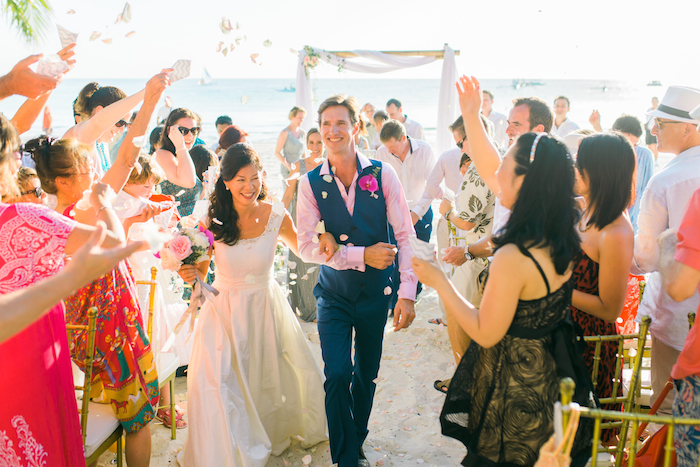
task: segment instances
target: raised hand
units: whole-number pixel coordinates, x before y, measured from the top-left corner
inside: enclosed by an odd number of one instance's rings
[[[412,268],[419,281],[426,285],[434,288],[442,281],[448,281],[447,277],[442,269],[438,265],[436,261],[431,262],[420,259],[414,256],[412,259]]]
[[[602,132],[601,122],[601,118],[600,114],[598,110],[593,110],[589,118],[589,121],[593,127],[597,132]]]
[[[481,109],[482,99],[482,94],[478,80],[474,77],[468,77],[465,75],[459,78],[456,84],[461,112],[464,117],[470,116],[474,116],[478,117]]]
[[[379,270],[384,270],[392,264],[397,252],[395,245],[380,242],[376,244],[365,248],[364,257],[365,264]]]
[[[174,70],[172,69],[168,68],[161,71],[161,72],[150,79],[146,85],[145,90],[144,102],[158,103],[166,87],[170,86],[170,78],[168,74]]]
[[[49,77],[38,74],[31,70],[29,66],[37,62],[42,58],[42,54],[36,54],[28,57],[18,62],[8,74],[0,78],[0,99],[16,94],[34,99],[56,88],[63,78],[62,74],[56,77]]]
[[[77,43],[72,43],[67,46],[59,51],[57,54],[61,60],[67,63],[72,69],[76,62],[73,58],[75,54],[74,49]]]
[[[168,135],[176,150],[186,149],[186,145],[185,143],[184,136],[180,133],[178,125],[172,125],[169,130]]]
[[[91,206],[96,210],[105,207],[111,207],[114,199],[117,196],[111,186],[101,182],[97,182],[91,187],[90,202]]]

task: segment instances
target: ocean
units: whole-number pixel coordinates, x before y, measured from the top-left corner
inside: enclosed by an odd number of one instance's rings
[[[287,86],[294,86],[294,79],[240,79],[214,80],[209,85],[198,85],[195,79],[182,80],[173,84],[164,94],[172,98],[175,107],[187,107],[202,116],[202,139],[210,144],[218,139],[214,123],[219,115],[229,115],[237,125],[249,133],[251,143],[260,145],[264,163],[270,174],[276,175],[279,170],[270,146],[274,144],[280,132],[288,123],[287,114],[295,104],[295,92],[282,92]],[[603,128],[609,128],[617,117],[624,113],[635,115],[645,122],[644,114],[649,107],[652,96],[662,97],[666,87],[652,87],[643,82],[634,82],[606,80],[540,80],[537,85],[524,85],[517,89],[512,80],[482,80],[482,87],[491,91],[495,95],[494,110],[507,115],[513,98],[524,96],[537,96],[551,104],[558,95],[566,95],[572,103],[569,118],[583,128],[590,128],[588,117],[593,109],[600,110]],[[313,82],[317,104],[331,94],[344,93],[356,96],[362,105],[369,101],[378,109],[382,109],[389,98],[397,98],[402,102],[404,111],[411,119],[419,122],[424,126],[427,142],[434,144],[436,139],[437,105],[439,90],[439,80],[341,79],[318,79]],[[88,80],[66,79],[53,93],[48,101],[53,117],[54,135],[62,135],[72,124],[72,103]],[[117,86],[129,94],[135,93],[145,85],[146,80],[119,80],[101,79],[99,84]],[[0,102],[0,112],[11,117],[24,100],[15,96]],[[38,118],[32,129],[23,136],[24,141],[40,134],[42,118]],[[242,96],[249,96],[249,101],[244,105],[241,100]]]

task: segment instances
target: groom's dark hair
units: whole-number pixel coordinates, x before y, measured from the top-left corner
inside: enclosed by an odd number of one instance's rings
[[[348,96],[344,94],[338,94],[330,97],[323,101],[318,110],[319,126],[321,126],[322,115],[324,111],[330,107],[341,106],[347,108],[352,125],[357,123],[360,110],[359,104],[356,98],[352,96]]]

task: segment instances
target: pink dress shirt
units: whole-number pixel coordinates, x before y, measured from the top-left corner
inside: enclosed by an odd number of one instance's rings
[[[326,262],[326,256],[317,252],[318,244],[311,241],[316,234],[315,229],[321,219],[319,209],[309,181],[305,174],[300,180],[297,204],[297,235],[299,252],[302,260],[308,263],[324,264],[337,270],[353,269],[365,272],[364,255],[365,246],[342,245],[332,258]],[[382,191],[386,202],[387,218],[393,229],[398,246],[399,268],[401,280],[398,293],[400,299],[415,300],[417,279],[411,268],[412,251],[408,239],[415,234],[410,214],[400,181],[394,169],[389,164],[383,164],[381,173],[382,181]],[[350,188],[346,190],[341,180],[332,173],[327,158],[320,170],[320,176],[328,175],[333,176],[349,214],[353,215],[358,174],[356,171]],[[372,164],[364,155],[356,153],[362,170]]]

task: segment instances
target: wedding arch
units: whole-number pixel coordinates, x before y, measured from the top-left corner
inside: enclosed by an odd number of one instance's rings
[[[453,146],[452,136],[446,128],[457,118],[458,113],[457,96],[455,84],[458,77],[455,58],[459,53],[445,44],[443,50],[431,51],[371,51],[365,50],[343,51],[327,51],[307,46],[300,50],[296,81],[296,104],[309,110],[301,128],[307,130],[311,128],[315,119],[315,112],[311,111],[313,107],[313,93],[310,72],[317,64],[323,61],[342,70],[376,74],[425,65],[442,58],[443,63],[438,102],[436,156]],[[365,59],[361,62],[355,61],[355,58]]]

